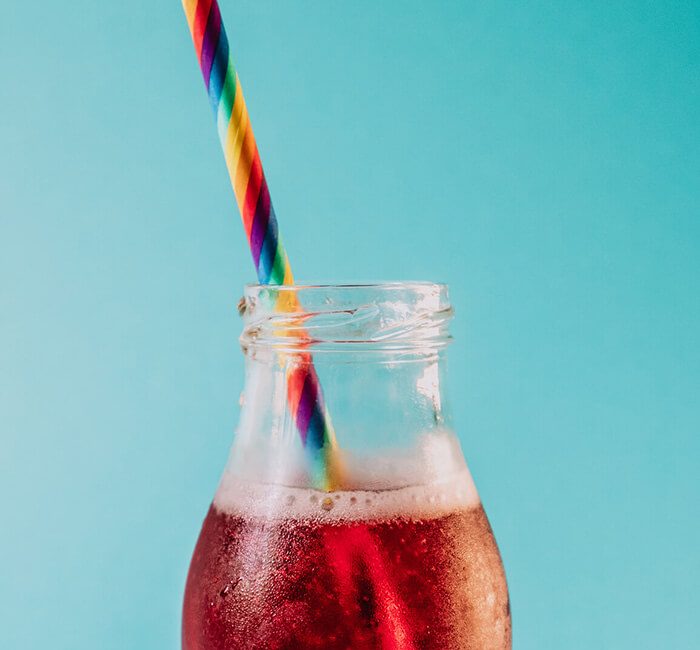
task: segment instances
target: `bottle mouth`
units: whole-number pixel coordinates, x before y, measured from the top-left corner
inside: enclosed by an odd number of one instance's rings
[[[313,292],[319,290],[325,293],[338,291],[355,293],[359,290],[373,290],[383,292],[410,291],[425,292],[427,291],[431,293],[447,291],[448,285],[444,283],[416,280],[407,281],[383,281],[339,283],[295,282],[295,284],[279,285],[264,285],[256,283],[249,283],[244,286],[244,292],[246,296],[249,290],[255,292],[259,290],[273,290],[277,292]]]
[[[240,339],[244,350],[262,347],[291,351],[307,350],[320,351],[328,350],[433,351],[447,345],[451,340],[448,325],[453,313],[446,284],[421,281],[341,284],[247,285],[238,307],[245,325]]]

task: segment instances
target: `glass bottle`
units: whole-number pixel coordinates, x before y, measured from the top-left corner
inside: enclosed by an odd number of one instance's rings
[[[456,649],[501,650],[511,647],[511,625],[507,586],[497,546],[455,434],[444,389],[451,308],[446,285],[414,282],[337,286],[247,287],[241,305],[244,327],[241,341],[246,359],[246,379],[239,424],[227,466],[204,524],[192,560],[186,587],[183,618],[183,650],[273,649]],[[320,448],[309,448],[309,439],[301,435],[300,408],[291,397],[300,370],[317,379],[329,436]]]

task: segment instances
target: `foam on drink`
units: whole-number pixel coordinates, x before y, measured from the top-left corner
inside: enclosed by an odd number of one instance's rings
[[[215,508],[228,513],[245,513],[250,517],[317,519],[330,522],[400,517],[421,518],[440,516],[455,510],[479,506],[480,501],[477,491],[453,433],[444,430],[423,435],[416,448],[389,455],[356,456],[343,451],[344,481],[343,490],[324,492],[308,487],[303,456],[291,456],[289,449],[283,449],[281,455],[270,448],[237,451],[231,458],[246,458],[245,463],[227,466],[214,499]]]
[[[444,480],[425,485],[421,485],[369,490],[347,490],[332,492],[322,492],[314,489],[255,483],[240,479],[233,475],[225,473],[214,500],[214,506],[221,512],[231,514],[245,514],[250,517],[272,519],[312,519],[321,522],[336,523],[364,520],[381,520],[397,518],[423,519],[443,516],[456,510],[473,508],[481,504],[469,470],[465,468],[459,473]]]

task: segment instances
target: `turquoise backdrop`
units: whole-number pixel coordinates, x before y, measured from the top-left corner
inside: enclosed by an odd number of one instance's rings
[[[700,493],[700,4],[696,2],[265,2],[222,0],[222,8],[283,233],[298,278],[324,280],[429,279],[449,282],[456,310],[451,376],[459,432],[502,550],[511,589],[516,650],[697,649],[700,636]],[[160,0],[3,2],[0,43],[0,648],[106,650],[178,648],[181,595],[190,553],[230,445],[243,380],[236,302],[254,274],[180,2]]]

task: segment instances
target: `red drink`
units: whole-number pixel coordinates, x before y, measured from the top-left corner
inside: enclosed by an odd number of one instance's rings
[[[343,492],[327,495],[310,490],[239,485],[219,493],[206,518],[191,565],[186,588],[183,624],[184,650],[382,649],[401,650],[453,649],[504,650],[511,647],[510,615],[507,589],[499,553],[487,519],[468,474],[446,484],[375,492]]]

